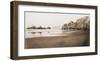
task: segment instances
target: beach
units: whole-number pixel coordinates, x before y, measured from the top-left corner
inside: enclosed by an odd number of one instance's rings
[[[77,32],[72,32],[67,34],[64,36],[58,36],[44,37],[39,37],[29,38],[25,38],[25,49],[39,48],[49,48],[62,47],[76,47],[85,46],[89,46],[89,31],[75,31]]]

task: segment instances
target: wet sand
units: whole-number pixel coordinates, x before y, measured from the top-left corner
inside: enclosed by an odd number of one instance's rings
[[[74,47],[78,46],[76,47],[85,46],[89,46],[89,32],[87,31],[77,31],[75,32],[69,33],[68,35],[64,36],[60,36],[46,37],[40,37],[30,38],[26,38],[25,41],[25,49],[38,48],[48,48],[61,47]]]

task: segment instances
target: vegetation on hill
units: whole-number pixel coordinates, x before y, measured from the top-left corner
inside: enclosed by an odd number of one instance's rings
[[[70,29],[77,30],[89,30],[90,28],[90,21],[89,16],[85,16],[85,17],[80,18],[75,21],[77,22],[74,22],[72,21],[67,24],[67,23],[62,26],[62,29],[65,30],[69,30],[67,29],[72,30]]]

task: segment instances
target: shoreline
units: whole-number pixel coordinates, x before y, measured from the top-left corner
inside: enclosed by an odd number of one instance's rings
[[[25,40],[25,49],[38,48],[46,48],[59,47],[69,47],[82,46],[89,46],[89,32],[85,31],[78,31],[76,32],[68,33],[68,35],[64,36],[59,36],[45,37],[41,37],[27,38]]]

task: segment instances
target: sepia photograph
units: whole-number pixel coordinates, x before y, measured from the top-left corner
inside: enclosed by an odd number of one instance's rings
[[[24,12],[25,18],[24,17],[25,25],[25,49],[41,48],[48,48],[63,47],[74,47],[89,46],[90,44],[90,14],[84,13],[69,13],[53,12],[46,12],[30,11],[26,11]]]

